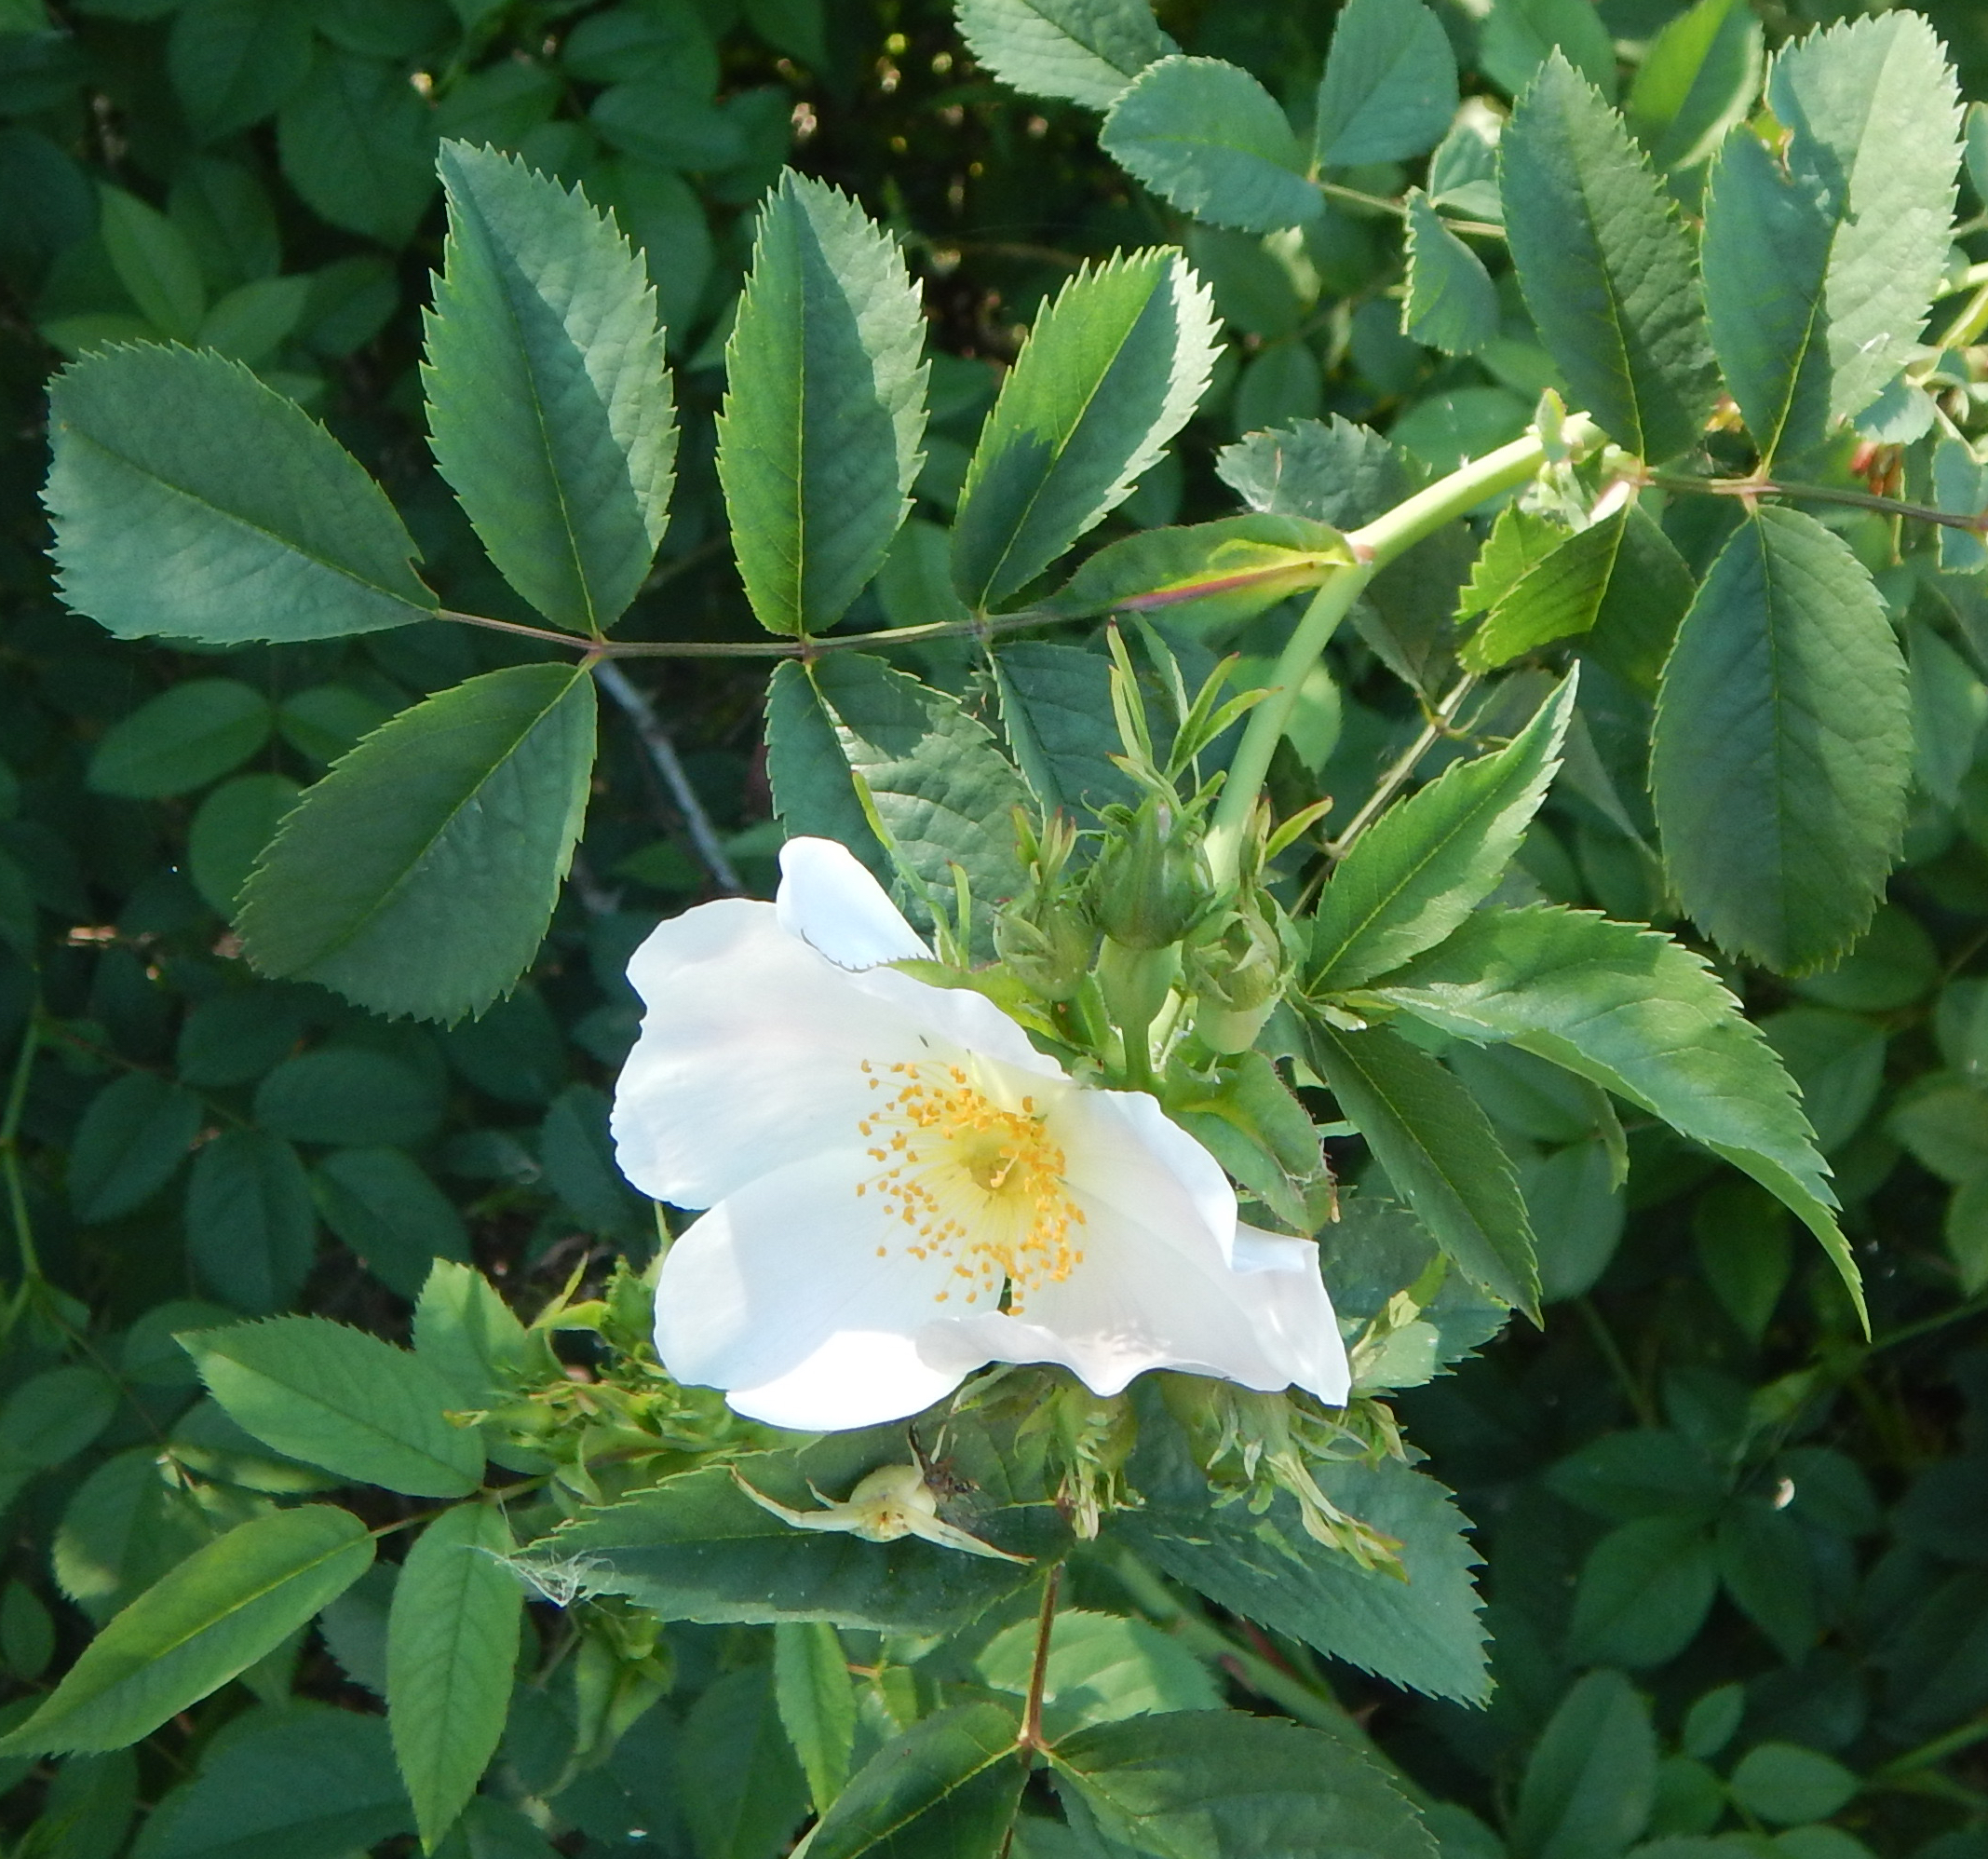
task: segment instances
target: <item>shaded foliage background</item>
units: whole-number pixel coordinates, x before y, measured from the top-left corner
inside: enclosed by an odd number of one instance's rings
[[[496,635],[430,624],[324,645],[198,652],[122,645],[57,605],[43,554],[44,378],[61,355],[116,333],[157,332],[232,351],[318,412],[392,489],[447,605],[524,619],[428,466],[413,370],[428,274],[440,260],[435,138],[489,139],[588,189],[646,250],[676,360],[685,428],[672,527],[623,638],[756,637],[730,561],[711,459],[723,346],[756,200],[784,160],[845,186],[903,239],[932,308],[936,415],[921,514],[943,522],[1015,332],[1083,256],[1181,237],[1214,281],[1232,346],[1186,438],[1127,508],[1135,523],[1229,513],[1211,453],[1242,431],[1330,410],[1378,425],[1436,465],[1523,424],[1538,385],[1518,349],[1448,362],[1399,334],[1399,234],[1386,218],[1334,209],[1281,261],[1243,237],[1183,225],[1098,153],[1091,115],[1016,97],[973,68],[946,5],[705,0],[592,7],[430,0],[4,0],[0,13],[0,384],[8,415],[0,495],[0,1000],[10,1284],[35,1260],[48,1288],[22,1307],[0,1354],[0,1490],[7,1500],[0,1646],[19,1717],[78,1643],[215,1518],[139,1505],[130,1472],[169,1445],[251,1502],[283,1475],[203,1403],[169,1334],[231,1314],[311,1309],[399,1337],[431,1258],[471,1259],[527,1307],[588,1261],[648,1245],[650,1214],[612,1170],[604,1096],[635,1023],[621,964],[652,923],[715,889],[669,780],[673,756],[747,889],[766,893],[777,843],[758,745],[764,670],[709,659],[634,674],[656,709],[613,711],[575,878],[530,984],[482,1020],[440,1032],[375,1020],[319,990],[251,980],[224,924],[248,862],[296,788],[411,697],[525,657]],[[1525,1164],[1553,1308],[1401,1404],[1410,1431],[1479,1525],[1499,1686],[1488,1711],[1424,1702],[1095,1569],[1096,1599],[1171,1624],[1238,1706],[1351,1710],[1431,1799],[1445,1852],[1584,1859],[1723,1825],[1801,1859],[1988,1854],[1988,1361],[1981,1321],[1988,1247],[1988,786],[1973,757],[1988,695],[1962,659],[1963,717],[1926,780],[1890,906],[1848,961],[1805,982],[1733,976],[1802,1082],[1838,1169],[1878,1336],[1861,1344],[1829,1275],[1763,1194],[1651,1128],[1634,1129],[1627,1200],[1609,1194],[1591,1108],[1519,1054],[1464,1055]],[[770,1717],[764,1631],[672,1627],[673,1693],[555,1803],[560,1848],[773,1854],[791,1833],[801,1780]],[[369,1577],[326,1627],[135,1752],[9,1771],[0,1822],[62,1859],[221,1850],[140,1816],[258,1694],[375,1709],[384,1588]],[[384,1737],[313,1717],[241,1786],[298,1810],[258,1851],[328,1855],[402,1834]],[[1567,782],[1521,861],[1548,896],[1664,922],[1664,898],[1635,837]],[[1335,8],[1297,0],[1215,0],[1159,9],[1183,48],[1235,61],[1305,109]],[[1346,701],[1316,704],[1311,775],[1356,794],[1418,720],[1366,646],[1334,647]],[[950,617],[916,522],[847,625]],[[505,1761],[525,1795],[561,1769],[558,1681],[518,1706]],[[1961,0],[1931,8],[1974,96],[1988,94],[1988,16]],[[881,1647],[863,1709],[883,1724],[932,1678]],[[1629,57],[1681,8],[1665,0],[1610,0],[1601,14]],[[456,1839],[478,1853],[541,1839],[522,1824],[470,1822]],[[534,1608],[527,1672],[559,1653],[559,1617]],[[687,1825],[672,1802],[678,1763],[715,1791]],[[1673,530],[1701,567],[1720,534],[1694,509]],[[1764,8],[1771,38],[1834,12]],[[957,684],[968,659],[931,647],[921,669]]]

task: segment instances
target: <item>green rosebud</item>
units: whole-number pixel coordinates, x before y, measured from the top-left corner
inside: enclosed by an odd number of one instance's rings
[[[1195,1029],[1212,1052],[1229,1053],[1249,1050],[1281,997],[1291,970],[1278,927],[1251,901],[1251,906],[1230,914],[1215,934],[1189,944],[1186,962],[1187,984],[1197,998]]]
[[[1032,889],[997,911],[993,924],[995,952],[1006,967],[1045,1000],[1062,1002],[1074,998],[1091,970],[1099,936],[1076,897],[1046,898]]]
[[[1148,796],[1129,818],[1116,821],[1089,874],[1089,893],[1092,916],[1104,934],[1113,942],[1129,950],[1161,950],[1181,942],[1206,914],[1215,896],[1197,826],[1156,796]]]

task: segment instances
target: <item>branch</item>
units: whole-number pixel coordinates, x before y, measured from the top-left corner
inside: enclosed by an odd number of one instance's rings
[[[1652,472],[1648,481],[1661,489],[1690,494],[1738,496],[1744,498],[1776,496],[1850,507],[1962,530],[1979,536],[1988,536],[1988,511],[1967,515],[1846,488],[1753,477],[1738,479],[1702,478],[1682,473]]]
[[[591,666],[596,682],[626,713],[677,806],[696,850],[721,889],[737,896],[745,889],[684,770],[672,743],[649,700],[615,664],[599,658]]]

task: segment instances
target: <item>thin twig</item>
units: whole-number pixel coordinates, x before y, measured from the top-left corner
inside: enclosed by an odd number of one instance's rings
[[[1052,1566],[1047,1577],[1038,1619],[1036,1639],[1023,1716],[1017,1741],[1025,1761],[1031,1753],[1046,1747],[1042,1733],[1042,1703],[1062,1570],[1062,1563]]]
[[[743,892],[743,886],[682,765],[670,739],[647,699],[616,666],[603,659],[593,660],[593,677],[628,716],[682,815],[695,848],[721,889],[735,895]]]
[[[8,1201],[17,1239],[17,1250],[22,1272],[22,1291],[42,1277],[20,1167],[19,1131],[22,1119],[30,1077],[41,1042],[42,1025],[38,1007],[29,1014],[0,1124],[0,1163],[4,1163]]]
[[[1445,696],[1414,740],[1389,768],[1338,837],[1329,842],[1324,849],[1329,860],[1336,863],[1346,856],[1355,843],[1413,775],[1422,759],[1451,729],[1459,710],[1479,681],[1475,673],[1466,673]]]
[[[1988,511],[1967,515],[1845,488],[1754,477],[1736,479],[1694,477],[1690,474],[1654,472],[1648,481],[1665,490],[1694,494],[1751,497],[1776,496],[1851,507],[1962,530],[1976,535],[1988,534]]]

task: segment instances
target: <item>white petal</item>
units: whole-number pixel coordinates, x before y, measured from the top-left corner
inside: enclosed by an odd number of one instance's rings
[[[856,979],[777,926],[774,905],[726,899],[699,906],[660,925],[631,958],[628,975],[647,1007],[640,1036],[616,1083],[612,1126],[619,1164],[629,1180],[650,1197],[687,1207],[707,1207],[755,1177],[826,1147],[848,1145],[872,1101],[862,1060],[918,1057],[924,1052],[920,1025],[857,989]]]
[[[1175,1231],[1197,1226],[1211,1239],[1224,1261],[1232,1254],[1237,1219],[1235,1192],[1220,1164],[1199,1142],[1167,1118],[1155,1098],[1145,1092],[1076,1092],[1061,1101],[1049,1128],[1065,1151],[1070,1189],[1079,1200],[1105,1201],[1134,1221],[1153,1219],[1162,1230]]]
[[[662,1265],[656,1294],[656,1348],[665,1366],[682,1381],[724,1389],[734,1408],[770,1424],[805,1431],[830,1431],[876,1424],[917,1413],[952,1391],[975,1362],[922,1353],[915,1338],[942,1307],[936,1300],[952,1274],[944,1258],[913,1259],[905,1250],[883,1201],[855,1191],[877,1166],[859,1148],[815,1155],[758,1179],[717,1204],[677,1240]]]
[[[1350,1393],[1350,1367],[1335,1314],[1319,1270],[1319,1250],[1315,1241],[1275,1235],[1239,1223],[1237,1231],[1235,1264],[1242,1278],[1237,1289],[1247,1301],[1253,1301],[1264,1328],[1278,1339],[1291,1381],[1313,1393],[1328,1405],[1345,1406]]]
[[[855,989],[890,1009],[930,1038],[962,1051],[985,1054],[1039,1077],[1061,1078],[1067,1076],[1056,1062],[1035,1051],[1023,1030],[987,997],[970,988],[941,988],[890,969],[875,969],[849,979]]]
[[[803,939],[843,969],[857,970],[900,959],[930,957],[930,952],[866,867],[838,841],[803,835],[787,841],[778,852],[782,876],[775,902],[781,929]]]

